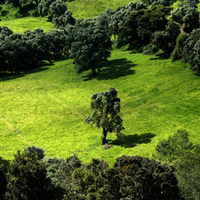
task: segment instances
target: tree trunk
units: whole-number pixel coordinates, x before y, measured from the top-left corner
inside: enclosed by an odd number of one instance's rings
[[[102,145],[105,145],[107,142],[106,138],[107,134],[107,130],[104,128],[103,127],[103,132]]]
[[[96,70],[95,68],[92,68],[92,75],[95,76],[97,75]]]

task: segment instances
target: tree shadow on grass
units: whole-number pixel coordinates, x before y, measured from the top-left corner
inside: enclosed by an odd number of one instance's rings
[[[166,53],[159,53],[154,55],[156,55],[156,57],[154,58],[150,58],[150,60],[162,60],[169,59],[171,55],[172,54]]]
[[[7,73],[3,74],[5,73],[0,74],[0,82],[3,81],[4,81],[20,78],[26,76],[28,74],[38,73],[49,69],[49,66],[55,65],[53,64],[44,64],[43,66],[39,67],[36,68],[25,72],[21,72],[20,74],[13,74]]]
[[[86,81],[90,80],[94,78],[99,79],[97,80],[102,80],[115,79],[121,77],[130,75],[135,74],[135,70],[131,69],[131,68],[136,66],[136,65],[124,58],[122,59],[117,59],[104,62],[100,65],[102,65],[102,69],[98,74],[97,76],[92,76],[91,74],[84,76],[82,76],[83,80]]]
[[[0,166],[2,166],[2,170],[3,170],[5,174],[7,172],[7,168],[8,168],[10,162],[7,160],[2,159],[2,157],[0,157]]]
[[[129,135],[125,136],[123,140],[119,141],[121,140],[108,140],[108,142],[109,144],[121,146],[126,148],[130,148],[136,146],[138,144],[142,144],[142,143],[146,144],[151,142],[151,140],[155,135],[156,134],[149,133],[145,133],[140,135],[137,134],[133,135]]]
[[[15,17],[19,18],[26,17],[30,16],[30,13],[29,12],[37,8],[37,5],[32,3],[27,5],[26,5],[21,8],[15,15]]]

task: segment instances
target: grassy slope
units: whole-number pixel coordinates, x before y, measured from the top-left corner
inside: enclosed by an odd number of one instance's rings
[[[76,153],[84,162],[88,161],[93,157],[103,158],[110,163],[113,163],[116,157],[123,155],[138,155],[151,157],[156,144],[162,139],[166,138],[180,128],[186,129],[190,132],[192,140],[197,143],[200,139],[198,133],[199,127],[198,120],[198,116],[200,109],[200,102],[198,98],[200,94],[199,87],[199,77],[195,75],[180,62],[172,63],[168,60],[160,60],[150,56],[144,56],[120,50],[114,50],[111,57],[98,77],[90,80],[86,78],[76,75],[73,68],[72,60],[61,61],[52,66],[47,66],[38,71],[16,78],[1,79],[0,86],[1,90],[0,95],[0,122],[1,146],[0,155],[5,159],[12,159],[17,149],[22,149],[29,145],[36,145],[44,148],[47,156],[55,156],[65,158]],[[121,115],[124,120],[124,125],[126,129],[122,132],[127,136],[123,143],[117,142],[114,134],[109,135],[110,142],[113,143],[113,147],[106,150],[102,149],[100,138],[101,130],[94,127],[92,128],[88,125],[83,125],[83,120],[85,116],[90,114],[90,96],[97,92],[107,90],[109,86],[117,88],[121,101]]]
[[[83,161],[87,161],[94,157],[103,158],[111,164],[119,156],[124,154],[129,155],[138,155],[151,157],[157,143],[162,139],[166,138],[180,128],[187,129],[191,136],[192,141],[196,143],[200,140],[198,133],[199,128],[198,119],[198,115],[200,110],[199,91],[199,77],[194,75],[192,71],[179,62],[173,63],[168,60],[153,59],[154,57],[135,54],[121,50],[113,50],[111,57],[108,62],[104,64],[104,68],[100,75],[95,79],[88,80],[75,74],[73,67],[72,60],[60,61],[51,66],[47,66],[21,77],[12,77],[1,79],[0,84],[0,135],[1,143],[0,154],[3,159],[13,159],[13,155],[17,150],[33,144],[45,148],[47,156],[55,156],[65,158],[76,153]],[[116,88],[122,101],[121,106],[122,106],[121,115],[124,120],[125,129],[123,133],[127,136],[124,142],[120,143],[115,140],[114,134],[110,134],[109,138],[114,147],[103,151],[100,140],[101,130],[83,124],[83,120],[85,116],[90,114],[90,96],[94,93],[106,90],[111,86]],[[122,1],[108,2],[98,1],[77,1],[68,3],[69,10],[73,12],[73,16],[77,18],[83,17],[96,16],[100,11],[104,11],[106,7],[110,7],[114,9],[121,5],[125,5],[129,2]],[[30,17],[14,19],[13,16],[17,11],[13,9],[8,19],[4,18],[0,23],[0,26],[5,25],[9,26],[15,32],[23,32],[28,29],[33,30],[38,27],[43,28],[46,32],[54,27],[51,23],[46,23],[46,19]]]

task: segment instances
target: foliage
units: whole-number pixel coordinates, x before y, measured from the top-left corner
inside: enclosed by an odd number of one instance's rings
[[[167,25],[165,30],[163,31],[155,31],[152,35],[151,42],[152,48],[151,53],[155,53],[161,49],[162,49],[165,54],[168,54],[172,52],[175,47],[175,43],[176,39],[180,33],[180,26],[171,18],[170,18]]]
[[[130,44],[130,46],[134,46],[135,43],[139,44],[139,46],[141,46],[149,44],[151,36],[155,31],[164,31],[168,21],[166,17],[170,14],[170,12],[171,8],[167,7],[165,7],[162,5],[158,5],[153,7],[149,10],[147,10],[149,9],[136,11],[131,13],[128,19],[121,29],[120,30],[119,34],[118,41],[117,40],[119,46]]]
[[[39,200],[54,199],[54,193],[49,190],[51,183],[50,179],[46,177],[46,170],[44,165],[45,164],[33,158],[27,157],[24,153],[20,153],[20,151],[18,151],[13,161],[10,165],[8,169],[7,180],[8,182],[6,190],[5,199],[7,200],[18,199],[27,200],[32,199]]]
[[[22,6],[21,1],[19,0],[6,0],[5,3],[8,4],[12,4],[13,7],[19,7],[21,10]]]
[[[200,29],[196,29],[198,30],[194,30],[187,39],[186,38],[185,44],[183,48],[183,60],[188,63],[189,63],[191,67],[193,70],[197,70],[197,73],[200,70],[199,63],[195,61],[198,61],[199,54],[198,51],[198,45],[200,37]]]
[[[48,60],[51,64],[55,60],[59,59],[61,55],[69,56],[69,51],[70,45],[66,35],[65,34],[64,30],[52,30],[45,34],[42,29],[38,28],[33,31],[28,30],[23,33],[25,34],[12,34],[8,31],[7,33],[6,30],[2,31],[2,40],[0,40],[0,60],[1,66],[0,70],[2,74],[7,72],[19,74],[21,72],[28,71],[37,67],[37,64],[43,60]],[[8,37],[5,37],[6,34],[8,34]]]
[[[189,136],[187,131],[183,130],[178,130],[177,133],[170,137],[166,140],[160,141],[156,148],[157,155],[156,156],[163,161],[171,162],[175,168],[175,173],[178,180],[178,185],[180,189],[182,198],[187,199],[187,200],[194,199],[199,196],[199,176],[200,178],[199,170],[200,164],[199,159],[200,147],[199,145],[195,145],[190,141],[188,136]]]
[[[6,36],[9,36],[13,34],[13,31],[11,30],[6,26],[2,26],[1,28],[0,26],[0,40],[4,40]]]
[[[81,168],[75,169],[72,176],[73,178],[72,180],[74,183],[75,188],[78,199],[84,199],[93,200],[102,199],[100,200],[109,199],[118,199],[119,197],[119,175],[117,171],[117,170],[111,168],[110,169],[108,164],[102,160],[96,159],[92,159],[92,161],[88,164],[84,165],[83,164]]]
[[[56,177],[57,183],[62,190],[62,193],[61,193],[65,200],[66,199],[78,199],[78,194],[76,193],[76,189],[74,188],[73,177],[72,179],[73,173],[76,169],[79,169],[82,165],[81,161],[79,159],[75,154],[74,156],[68,157],[65,162],[63,162],[59,168],[58,172],[56,173]]]
[[[160,4],[165,6],[169,6],[173,4],[174,0],[143,0],[141,1],[145,3],[144,4],[148,6],[152,6],[159,5]]]
[[[38,6],[37,9],[38,9],[38,13],[42,16],[44,16],[48,15],[50,6],[55,0],[41,0],[41,1]]]
[[[174,20],[175,21],[179,23],[183,26],[183,30],[187,33],[191,33],[193,29],[199,28],[199,13],[196,7],[191,7],[186,4],[186,5],[182,6],[184,7],[178,8],[172,12],[172,17]]]
[[[58,17],[64,14],[67,9],[67,6],[65,2],[61,0],[56,0],[58,1],[53,1],[49,7],[49,12],[52,16],[53,17]]]
[[[180,199],[178,186],[177,185],[178,183],[176,177],[175,177],[173,168],[166,165],[162,165],[158,162],[154,160],[150,160],[146,158],[138,156],[122,156],[117,159],[113,166],[119,172],[120,176],[120,199],[142,199],[146,200],[153,199],[157,200],[162,199],[167,200],[171,199],[176,200]]]
[[[105,27],[103,26],[99,26],[96,22],[96,20],[89,19],[83,20],[84,19],[79,19],[76,23],[73,29],[73,30],[69,36],[70,37],[71,45],[70,57],[74,59],[74,64],[75,72],[80,73],[84,71],[91,70],[94,76],[96,75],[96,69],[100,69],[100,65],[99,65],[101,61],[105,61],[110,56],[110,52],[112,43]]]
[[[55,26],[57,28],[62,28],[67,26],[68,25],[75,25],[76,19],[75,20],[72,16],[72,13],[67,10],[61,15],[59,16],[53,16],[52,21],[52,22]]]
[[[38,160],[40,160],[44,158],[44,150],[42,148],[32,145],[33,146],[29,146],[25,148],[24,152],[26,157]]]
[[[52,185],[52,189],[54,193],[54,200],[59,200],[63,198],[63,190],[60,186],[60,182],[58,180],[57,175],[59,171],[60,168],[64,163],[65,162],[63,158],[59,158],[61,159],[55,157],[51,158],[52,157],[44,157],[43,160],[44,164],[45,162],[45,167],[47,171],[47,178],[50,178],[51,180]]]
[[[85,123],[89,123],[94,124],[99,128],[101,127],[103,129],[103,133],[102,144],[103,145],[107,143],[106,137],[108,132],[115,132],[119,138],[121,134],[121,132],[124,128],[122,125],[123,120],[119,117],[118,113],[120,112],[120,99],[116,97],[118,92],[115,89],[110,87],[107,91],[94,94],[91,97],[91,109],[93,110],[92,115],[85,118]]]
[[[2,167],[1,165],[0,172],[0,199],[4,199],[5,192],[7,183],[6,176],[3,171],[2,168]]]
[[[177,60],[182,59],[183,55],[182,54],[184,45],[185,47],[185,42],[188,37],[188,35],[184,33],[182,33],[177,37],[176,41],[176,45],[171,55],[171,57],[172,61],[176,61]]]
[[[110,27],[114,35],[118,35],[120,30],[129,17],[130,13],[134,11],[137,11],[142,9],[146,9],[146,6],[141,2],[131,2],[126,6],[121,6],[117,8],[114,12],[109,12],[110,16],[111,16],[110,23]]]
[[[156,148],[156,154],[158,158],[164,161],[170,162],[170,163],[178,159],[184,155],[186,151],[189,151],[193,149],[193,145],[192,144],[189,140],[188,136],[188,132],[184,130],[179,130],[172,136],[171,136],[166,140],[160,141]]]
[[[200,164],[199,155],[200,151],[200,147],[199,145],[195,145],[193,151],[186,152],[182,155],[181,159],[179,159],[175,166],[176,166],[176,175],[179,182],[179,187],[181,190],[181,194],[186,200],[189,199],[198,199],[199,195],[200,176],[199,170]]]
[[[50,52],[53,54],[54,60],[58,60],[59,59],[61,55],[69,56],[70,46],[70,44],[67,35],[66,35],[64,30],[57,29],[53,29],[46,33],[46,41],[48,41],[48,45],[49,51]]]

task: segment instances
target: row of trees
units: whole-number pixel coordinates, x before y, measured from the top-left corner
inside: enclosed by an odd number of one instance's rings
[[[0,73],[5,73],[9,72],[18,74],[23,71],[27,71],[36,68],[41,61],[48,60],[50,64],[54,61],[59,59],[62,54],[69,56],[69,50],[70,48],[68,42],[67,37],[63,30],[58,29],[50,30],[47,34],[41,29],[36,29],[33,31],[26,30],[23,34],[14,34],[11,30],[6,27],[0,27]]]
[[[44,157],[44,149],[34,146],[29,146],[22,152],[18,151],[8,168],[6,175],[1,171],[0,173],[1,191],[1,199],[10,200],[18,199],[23,200],[57,200],[71,200],[86,199],[91,200],[100,199],[104,200],[141,199],[147,200],[151,199],[178,200],[182,198],[179,195],[179,189],[177,185],[177,180],[173,168],[162,164],[154,160],[138,156],[122,156],[117,158],[112,168],[105,161],[98,159],[92,159],[90,163],[84,164],[75,155],[66,159],[67,160],[55,158]]]
[[[106,60],[109,56],[114,42],[119,47],[129,44],[129,48],[148,54],[156,53],[161,50],[166,54],[171,55],[173,61],[181,59],[191,64],[192,69],[200,71],[199,60],[200,60],[198,31],[199,25],[199,15],[195,0],[189,1],[185,0],[182,6],[171,13],[172,9],[168,6],[173,2],[169,1],[156,1],[132,2],[125,6],[118,7],[115,11],[109,8],[105,10],[105,12],[94,18],[82,19],[77,20],[73,18],[71,13],[67,10],[67,4],[61,0],[56,1],[46,0],[42,0],[38,5],[38,12],[43,16],[48,14],[55,25],[57,29],[44,33],[40,28],[33,31],[27,31],[23,34],[13,34],[12,31],[5,27],[0,27],[0,43],[2,44],[0,50],[0,61],[3,67],[0,71],[4,72],[8,71],[17,73],[31,69],[37,66],[38,62],[45,60],[52,62],[60,57],[60,55],[64,54],[74,59],[74,66],[77,73],[89,70],[92,70],[93,76],[102,67],[101,62]],[[115,40],[111,41],[111,35],[115,35]],[[26,57],[29,62],[31,63],[26,63]]]

